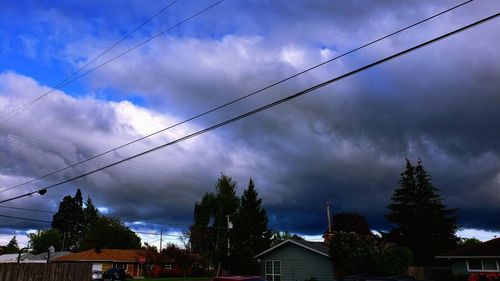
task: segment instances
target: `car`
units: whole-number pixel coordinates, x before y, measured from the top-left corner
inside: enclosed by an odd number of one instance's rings
[[[267,281],[264,277],[260,276],[219,276],[213,278],[212,281]]]
[[[346,276],[340,279],[343,281],[413,281],[416,279],[412,277],[404,275],[394,275],[374,274],[356,274],[354,275]]]
[[[126,274],[124,270],[125,269],[117,268],[113,268],[109,269],[103,273],[103,279],[106,280],[121,280],[121,281],[125,280]]]
[[[93,270],[91,274],[91,280],[95,281],[96,280],[103,280],[103,275],[102,271],[97,270]]]

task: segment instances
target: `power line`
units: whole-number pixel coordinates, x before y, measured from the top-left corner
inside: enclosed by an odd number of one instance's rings
[[[75,76],[88,66],[96,61],[111,50],[138,31],[143,27],[161,14],[177,2],[179,0],[174,0],[151,17],[121,38],[121,39],[111,45],[98,55],[67,77],[58,84],[57,84],[55,88],[52,88],[43,94],[38,97],[19,107],[11,111],[0,116],[0,120],[9,115],[15,113],[12,117],[0,123],[1,125],[13,118],[21,111],[26,109],[35,103],[56,90],[66,85],[65,83],[70,79]]]
[[[15,216],[3,215],[0,214],[0,217],[2,217],[14,219],[30,221],[45,223],[47,223],[51,224],[52,222],[44,220],[35,219],[22,217]]]
[[[260,93],[294,78],[345,56],[364,48],[416,26],[437,17],[460,7],[473,1],[474,0],[470,0],[457,5],[412,24],[360,46],[314,66],[306,69],[286,78],[273,83],[260,89],[216,107],[204,112],[162,129],[139,138],[114,148],[95,155],[76,163],[54,171],[52,172],[25,182],[0,190],[0,193],[43,179],[76,166],[84,163],[130,145],[141,141],[148,138],[176,127],[204,116],[238,102]]]
[[[255,109],[227,120],[190,134],[172,141],[134,155],[128,157],[121,160],[102,167],[71,178],[22,195],[0,201],[2,203],[14,200],[37,193],[42,195],[46,193],[47,190],[72,181],[95,173],[108,168],[155,151],[181,142],[235,122],[281,104],[299,97],[311,92],[358,73],[418,49],[441,40],[448,37],[493,19],[500,15],[500,12],[491,16],[482,19],[470,24],[424,42],[399,52],[366,65],[344,74],[315,85],[306,89],[291,95]]]
[[[55,90],[60,89],[73,82],[97,70],[111,62],[117,59],[146,44],[169,31],[178,27],[198,16],[203,13],[209,10],[223,2],[225,0],[220,0],[214,3],[190,16],[181,21],[174,25],[164,30],[134,46],[130,48],[116,56],[79,75],[72,79],[69,79],[65,82],[60,84],[52,90],[40,96],[29,102],[22,107],[12,116],[3,121],[0,122],[0,126],[7,122],[16,116],[19,112],[24,110],[44,97]],[[7,115],[3,115],[0,120],[5,116]]]

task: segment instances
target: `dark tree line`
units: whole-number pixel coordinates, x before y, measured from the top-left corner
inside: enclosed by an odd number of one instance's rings
[[[68,195],[63,198],[59,205],[58,212],[53,215],[52,228],[34,233],[28,234],[32,251],[36,254],[46,252],[49,246],[54,246],[57,251],[61,250],[66,251],[79,251],[94,248],[108,248],[137,249],[141,249],[141,240],[130,228],[126,227],[120,219],[107,216],[100,213],[93,203],[89,196],[84,204],[81,191],[78,189],[74,197]]]
[[[214,266],[222,264],[225,269],[238,274],[253,274],[258,273],[258,265],[252,257],[270,247],[272,233],[268,228],[268,218],[252,179],[250,180],[240,199],[236,194],[236,182],[226,175],[222,175],[217,181],[215,193],[206,193],[199,202],[196,202],[194,209],[194,222],[190,229],[190,246],[193,251],[199,253],[207,259],[207,263]]]

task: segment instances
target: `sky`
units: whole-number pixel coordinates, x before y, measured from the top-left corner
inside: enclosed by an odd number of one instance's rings
[[[459,235],[487,240],[500,234],[500,133],[496,124],[500,117],[500,19],[495,19],[239,121],[80,179],[52,188],[43,197],[36,194],[1,205],[56,211],[59,201],[79,189],[105,213],[123,219],[133,230],[168,233],[175,242],[193,220],[193,206],[205,193],[214,191],[217,178],[223,173],[237,182],[240,195],[252,178],[267,211],[272,229],[297,233],[316,240],[327,228],[325,205],[329,201],[334,212],[358,212],[365,215],[373,230],[388,230],[390,226],[384,215],[407,159],[414,163],[421,159],[447,206],[458,210]],[[305,1],[227,0],[222,2],[185,0],[174,1],[31,1],[0,2],[0,190],[26,182],[190,118],[232,100],[239,98],[460,3],[456,1]],[[500,2],[475,0],[457,9],[229,106],[55,175],[0,193],[0,199],[7,199],[59,182],[200,130],[297,92],[496,13],[500,11]],[[46,223],[0,218],[0,244],[5,244],[14,234],[23,245],[27,232],[49,227]],[[0,214],[51,221],[51,214],[3,208]],[[24,106],[58,85],[76,71],[86,75],[53,91],[29,106]],[[103,52],[159,12],[163,12],[101,56]],[[159,243],[156,235],[141,235],[144,241]]]

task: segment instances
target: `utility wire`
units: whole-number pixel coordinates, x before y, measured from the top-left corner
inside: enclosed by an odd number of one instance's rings
[[[33,104],[49,94],[55,90],[60,89],[73,82],[97,70],[111,62],[117,59],[146,44],[169,31],[178,27],[191,20],[201,14],[209,10],[223,2],[225,0],[220,0],[201,10],[172,26],[164,30],[134,46],[130,48],[116,56],[77,76],[72,79],[66,80],[66,82],[60,84],[52,90],[34,99],[21,107],[17,113],[10,117],[0,122],[0,126],[7,122],[16,116],[21,111],[29,107]],[[3,115],[0,120],[5,116],[7,115]]]
[[[2,215],[0,213],[0,217],[9,218],[13,219],[24,220],[38,222],[47,223],[51,224],[53,222],[49,221],[36,219],[21,217],[16,216]]]
[[[281,104],[299,97],[316,90],[353,75],[406,54],[423,47],[439,41],[473,27],[481,24],[498,17],[500,13],[497,13],[493,15],[474,22],[468,25],[462,27],[409,48],[366,65],[344,74],[333,78],[291,95],[232,118],[198,131],[172,141],[134,155],[128,157],[121,160],[102,167],[71,178],[19,196],[2,200],[0,202],[3,203],[38,193],[42,195],[46,193],[48,189],[50,189],[75,180],[95,173],[108,168],[155,151],[195,137],[235,122]]]
[[[43,179],[94,159],[110,153],[158,134],[174,128],[204,116],[238,102],[260,93],[310,71],[364,48],[409,29],[460,7],[473,1],[474,0],[470,0],[435,14],[431,16],[412,24],[372,41],[323,62],[312,67],[308,68],[293,75],[273,83],[260,89],[216,107],[204,112],[167,127],[134,140],[114,148],[95,155],[76,163],[22,183],[0,190],[0,193]]]
[[[102,52],[70,75],[63,80],[53,88],[47,91],[43,94],[25,104],[11,111],[0,116],[0,120],[14,113],[16,113],[5,121],[0,123],[1,125],[13,118],[21,111],[26,109],[35,103],[56,90],[66,85],[65,83],[84,69],[96,61],[115,47],[138,31],[147,24],[164,12],[179,0],[174,0],[151,17],[124,36],[119,40],[107,48]]]

